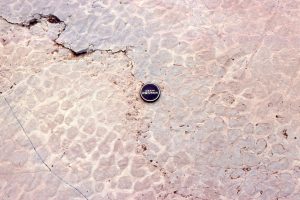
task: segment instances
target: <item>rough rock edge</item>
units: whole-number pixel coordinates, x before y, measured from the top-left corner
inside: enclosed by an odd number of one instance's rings
[[[101,50],[103,49],[93,49],[91,44],[89,48],[80,50],[81,51],[76,51],[74,50],[66,44],[62,43],[60,43],[57,41],[62,33],[64,32],[67,27],[67,24],[56,16],[52,14],[45,15],[41,14],[34,14],[30,20],[25,21],[18,23],[12,22],[2,16],[0,16],[0,20],[1,19],[12,25],[16,25],[22,27],[28,28],[29,29],[39,23],[44,19],[49,23],[54,24],[62,24],[63,26],[62,30],[60,30],[58,34],[56,39],[52,40],[55,44],[56,45],[65,49],[66,49],[71,52],[74,57],[78,57],[90,54],[97,51],[110,53],[113,54],[122,53],[127,57],[129,58],[127,53],[130,49],[129,45],[122,49],[117,50],[107,49]]]

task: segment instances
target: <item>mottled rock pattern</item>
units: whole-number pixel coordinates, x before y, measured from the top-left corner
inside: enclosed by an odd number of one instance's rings
[[[242,199],[272,199],[300,200],[300,73],[300,1],[294,0],[279,1],[271,0],[224,0],[180,1],[174,0],[112,1],[22,1],[2,0],[0,4],[0,128],[0,198],[5,199],[89,199],[93,200],[106,199],[192,199]],[[153,81],[162,86],[162,97],[154,104],[144,104],[137,95],[142,82]]]

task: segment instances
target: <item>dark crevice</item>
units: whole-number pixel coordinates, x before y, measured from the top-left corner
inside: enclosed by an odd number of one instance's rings
[[[55,40],[54,41],[55,45],[62,48],[69,50],[73,57],[81,57],[86,55],[89,54],[93,53],[94,51],[89,49],[85,49],[80,51],[77,51],[77,52],[72,49],[71,48],[64,45],[65,44],[60,43]]]
[[[30,28],[33,26],[41,22],[42,18],[43,19],[47,20],[47,22],[52,23],[64,23],[65,26],[65,23],[56,16],[52,14],[47,15],[39,14],[35,14],[30,20],[19,23],[13,22],[8,21],[8,20],[1,16],[0,17],[2,19],[8,23],[10,24],[17,25],[31,29]]]
[[[37,25],[35,24],[39,23],[38,19],[34,18],[30,20],[26,23],[23,23],[23,26],[30,28],[32,26]]]
[[[92,52],[93,51],[83,50],[76,52],[72,50],[71,51],[73,55],[73,56],[77,57],[85,55]]]
[[[105,52],[112,54],[114,54],[123,53],[126,57],[130,58],[128,56],[128,52],[130,47],[125,46],[127,47],[125,49],[121,49],[116,51],[114,51],[110,49],[106,50],[96,49],[89,48],[78,51],[73,50],[72,48],[63,43],[61,43],[57,41],[61,34],[66,30],[67,24],[62,20],[56,16],[52,14],[47,15],[39,14],[34,14],[32,18],[30,20],[19,23],[11,22],[6,19],[2,16],[0,16],[0,19],[2,19],[8,23],[13,25],[17,25],[23,27],[25,27],[29,29],[33,26],[39,23],[41,23],[42,19],[45,19],[48,23],[55,24],[61,24],[63,25],[62,29],[58,32],[56,39],[53,40],[56,46],[66,49],[70,51],[73,57],[81,57],[92,53],[96,51],[100,51]]]
[[[60,23],[64,22],[60,20],[57,16],[50,14],[51,15],[47,15],[46,18],[49,23]]]

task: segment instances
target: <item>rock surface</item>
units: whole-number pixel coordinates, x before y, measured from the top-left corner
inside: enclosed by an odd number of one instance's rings
[[[174,0],[110,1],[47,1],[43,0],[25,1],[1,0],[0,5],[0,145],[0,199],[26,200],[65,199],[115,200],[132,199],[140,200],[207,199],[212,200],[231,199],[300,200],[300,32],[300,1],[294,0],[279,1],[271,0],[224,0],[180,1]],[[142,84],[149,81],[159,84],[162,90],[162,97],[155,104],[146,104],[139,97],[138,92]]]

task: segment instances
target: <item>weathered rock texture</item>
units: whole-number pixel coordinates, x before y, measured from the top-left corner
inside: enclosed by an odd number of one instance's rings
[[[300,200],[300,12],[300,0],[226,0],[178,1],[174,0],[112,1],[53,1],[39,0],[27,1],[1,0],[0,8],[0,199],[9,200],[82,199],[99,200],[103,199],[172,200],[194,199],[209,200],[233,199]],[[153,104],[143,104],[138,94],[140,86],[147,81],[158,83],[162,89],[162,95],[159,101]]]

